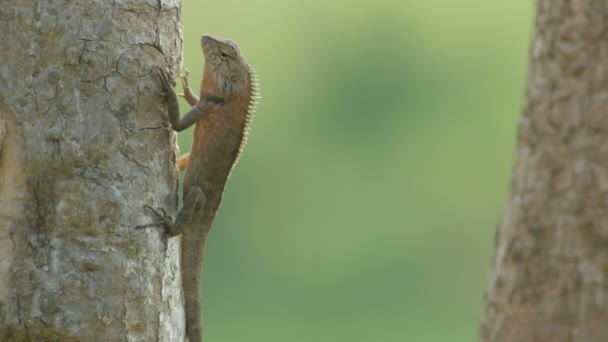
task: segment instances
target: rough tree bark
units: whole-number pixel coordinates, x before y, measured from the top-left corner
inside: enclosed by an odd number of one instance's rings
[[[159,82],[150,75],[155,68],[162,67],[177,72],[181,61],[181,12],[179,0],[147,0],[83,1],[3,0],[0,4],[0,341],[177,341],[183,339],[183,311],[180,298],[177,239],[166,239],[160,229],[134,230],[133,226],[153,219],[142,209],[143,203],[170,208],[176,206],[176,171],[171,163],[176,158],[175,136],[167,121]]]
[[[608,341],[608,143],[608,6],[605,0],[542,0],[537,2],[536,26],[532,46],[526,102],[519,129],[517,159],[512,179],[511,194],[498,231],[493,266],[485,294],[485,306],[480,329],[480,341]]]

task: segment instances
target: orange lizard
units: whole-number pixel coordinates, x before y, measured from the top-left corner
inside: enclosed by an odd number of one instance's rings
[[[204,35],[201,41],[205,64],[199,99],[193,93],[188,84],[188,73],[182,76],[183,96],[192,107],[180,120],[177,95],[173,89],[171,77],[163,70],[158,73],[168,101],[168,115],[172,128],[178,133],[194,124],[193,143],[190,153],[179,158],[178,162],[180,170],[186,169],[184,181],[183,194],[184,203],[175,220],[160,209],[156,210],[146,205],[154,214],[160,218],[159,222],[138,226],[140,228],[163,225],[168,236],[174,236],[181,233],[181,273],[185,299],[186,323],[186,332],[189,342],[202,342],[201,303],[201,274],[204,247],[207,236],[221,203],[225,184],[243,149],[252,115],[259,97],[256,77],[252,69],[245,61],[236,43],[230,40]]]

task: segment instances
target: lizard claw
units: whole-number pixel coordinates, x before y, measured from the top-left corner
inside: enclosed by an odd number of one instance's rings
[[[174,82],[169,72],[164,69],[160,68],[154,72],[155,76],[159,79],[162,85],[163,91],[159,92],[159,95],[163,96],[167,96],[171,91],[174,86]]]
[[[152,207],[148,205],[144,205],[144,207],[148,209],[154,213],[157,217],[164,220],[168,220],[172,221],[172,217],[166,214],[165,210],[163,208],[159,208],[155,209]]]
[[[198,104],[199,98],[195,95],[194,95],[189,85],[188,79],[189,75],[189,71],[188,69],[184,69],[182,74],[180,76],[183,91],[184,92],[176,96],[182,97],[186,99],[186,100],[191,106],[195,106],[197,102]]]
[[[173,223],[173,219],[171,216],[167,215],[164,209],[163,208],[159,208],[155,209],[152,207],[148,205],[144,205],[144,207],[148,209],[154,213],[160,220],[158,221],[146,224],[140,225],[135,226],[134,228],[138,229],[145,228],[162,225],[162,226],[167,227],[171,226]]]
[[[184,71],[182,75],[180,75],[181,82],[182,84],[182,88],[184,89],[189,88],[188,79],[189,75],[189,71],[188,69],[184,69]]]
[[[189,76],[189,69],[185,68],[184,67],[183,73],[179,76],[182,78],[183,78],[187,79]]]

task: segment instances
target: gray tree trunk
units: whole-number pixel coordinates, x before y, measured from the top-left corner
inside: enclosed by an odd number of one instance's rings
[[[144,203],[173,209],[176,205],[175,135],[168,125],[163,98],[158,95],[161,84],[150,75],[156,68],[166,68],[176,74],[181,62],[181,5],[179,0],[54,1],[32,0],[28,1],[4,0],[0,2],[0,341],[178,341],[183,339],[183,313],[178,266],[178,239],[166,239],[160,229],[134,230],[132,226],[153,220],[143,208]]]
[[[526,104],[519,128],[517,160],[512,179],[511,192],[497,235],[495,256],[485,296],[485,305],[480,332],[480,341],[608,341],[608,134],[608,6],[605,0],[542,0],[537,2],[536,27],[532,46]]]

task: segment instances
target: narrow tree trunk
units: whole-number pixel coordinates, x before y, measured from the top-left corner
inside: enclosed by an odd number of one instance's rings
[[[131,227],[153,219],[143,208],[143,204],[172,208],[176,205],[175,136],[168,125],[159,83],[150,73],[159,67],[177,72],[181,59],[180,1],[174,0],[134,1],[2,0],[0,4],[0,341],[177,341],[183,339],[183,311],[179,286],[177,239],[166,239],[160,230],[136,230]]]
[[[493,266],[487,287],[480,333],[480,341],[608,341],[608,186],[608,3],[603,0],[542,0],[537,2],[536,27],[532,46],[526,104],[519,128],[517,159],[512,180],[511,195],[498,231]]]

